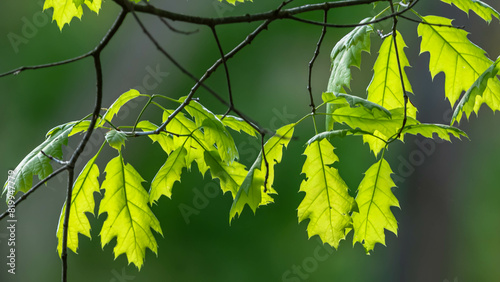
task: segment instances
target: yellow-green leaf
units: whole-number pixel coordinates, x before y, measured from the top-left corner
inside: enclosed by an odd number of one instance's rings
[[[493,16],[500,20],[500,15],[497,11],[487,4],[481,1],[477,0],[440,0],[443,2],[451,5],[452,4],[466,13],[469,14],[469,10],[473,11],[484,20],[489,23],[491,22]]]
[[[221,187],[223,193],[230,191],[234,199],[239,187],[240,187],[247,174],[245,166],[234,160],[230,165],[224,162],[223,162],[217,151],[211,150],[213,151],[204,151],[204,159],[206,164],[210,169],[212,179],[219,178]]]
[[[151,204],[155,202],[163,195],[171,198],[173,185],[176,181],[180,181],[181,177],[182,169],[187,166],[186,161],[187,150],[183,147],[179,147],[169,155],[166,161],[157,173],[152,182],[149,200]]]
[[[354,233],[353,244],[357,242],[361,243],[364,247],[367,253],[373,250],[376,243],[380,243],[385,245],[385,235],[384,230],[386,229],[397,235],[397,222],[389,207],[399,207],[399,202],[393,194],[391,188],[396,186],[391,177],[392,171],[386,160],[382,158],[369,168],[359,186],[356,201],[358,206],[359,212],[354,212],[352,216]]]
[[[119,151],[121,150],[121,146],[124,146],[127,139],[125,133],[119,131],[114,130],[108,131],[105,136],[105,138],[109,145],[115,149]]]
[[[467,37],[467,32],[463,30],[455,28],[451,28],[445,25],[451,25],[451,20],[446,18],[435,16],[427,16],[422,18],[425,23],[436,24],[445,26],[438,26],[421,23],[418,27],[418,35],[422,37],[421,48],[421,53],[426,52],[430,52],[430,58],[429,69],[433,78],[440,72],[444,72],[445,76],[445,95],[449,100],[453,107],[463,91],[466,91],[491,64],[491,60],[485,56],[485,51],[472,43]]]
[[[465,113],[468,119],[473,111],[477,114],[482,104],[485,103],[494,111],[500,110],[500,84],[497,76],[500,71],[500,56],[474,83],[467,91],[461,99],[456,108],[453,114],[451,124],[452,124],[456,121],[460,121],[462,117],[462,113]]]
[[[101,7],[102,0],[87,0],[83,1],[65,0],[45,0],[43,10],[53,8],[53,21],[55,20],[60,30],[62,30],[65,24],[69,24],[74,17],[76,17],[80,19],[83,14],[82,3],[83,3],[89,7],[89,9],[97,13],[98,13]]]
[[[214,114],[199,103],[195,101],[191,101],[185,108],[190,115],[195,118],[195,122],[198,127],[202,127],[204,132],[205,140],[209,145],[215,144],[220,155],[223,161],[229,164],[238,157],[238,151],[236,146],[232,137],[223,124]],[[182,98],[178,101],[183,102],[186,98]]]
[[[158,134],[152,134],[147,136],[154,142],[157,142],[166,153],[169,154],[177,148],[174,144],[173,137],[162,131]],[[137,124],[137,128],[138,128],[144,131],[153,131],[155,130],[159,127],[149,121],[145,120],[143,121],[142,121]]]
[[[91,238],[90,232],[91,228],[86,213],[94,214],[95,203],[93,194],[100,191],[98,178],[100,173],[95,161],[100,152],[100,151],[91,159],[90,159],[77,178],[73,186],[71,204],[71,208],[68,226],[67,247],[77,254],[78,246],[78,233]],[[57,229],[58,246],[57,249],[60,256],[62,249],[63,226],[66,204],[65,202],[61,212]]]
[[[334,147],[325,139],[314,142],[308,145],[304,153],[307,157],[302,170],[306,177],[300,185],[300,191],[307,193],[298,208],[298,214],[299,222],[310,218],[307,229],[309,237],[318,235],[324,243],[327,243],[336,248],[338,247],[340,240],[344,239],[347,233],[346,230],[352,226],[352,221],[350,215],[351,211],[355,208],[355,202],[348,192],[348,188],[336,169],[330,166],[338,161],[338,157],[333,153]]]
[[[109,162],[105,168],[106,176],[101,188],[106,190],[100,205],[99,214],[107,213],[107,217],[100,232],[102,248],[114,238],[118,239],[114,250],[115,258],[122,254],[127,256],[129,263],[133,263],[140,269],[142,266],[145,258],[146,248],[148,248],[157,254],[157,243],[151,230],[152,229],[163,235],[161,229],[159,222],[148,205],[149,195],[142,185],[144,180],[136,170],[129,164],[125,164],[121,154]]]
[[[451,126],[438,124],[416,124],[414,125],[405,126],[402,133],[415,135],[419,134],[427,138],[433,138],[435,133],[440,139],[451,142],[450,134],[460,140],[462,136],[468,138],[467,134],[461,130],[457,128]]]
[[[119,96],[117,100],[113,103],[103,116],[102,120],[99,124],[99,126],[101,126],[107,121],[111,122],[114,117],[127,102],[138,97],[143,96],[147,97],[149,95],[141,94],[137,91],[138,90],[132,89],[128,91]]]
[[[410,67],[409,62],[404,52],[406,45],[401,34],[397,31],[396,39],[403,78],[401,78],[399,71],[393,36],[387,36],[380,48],[378,57],[373,67],[374,73],[372,80],[367,90],[368,94],[367,100],[371,101],[389,110],[404,107],[404,94],[401,81],[404,82],[406,92],[413,93],[410,83],[404,70],[405,67]],[[410,117],[416,118],[416,108],[410,103],[408,103],[407,112]]]

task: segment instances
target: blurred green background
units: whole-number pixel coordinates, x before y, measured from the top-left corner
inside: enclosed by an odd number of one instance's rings
[[[298,224],[296,210],[304,194],[297,191],[302,180],[303,144],[314,132],[311,120],[302,123],[285,153],[282,163],[276,166],[275,204],[259,208],[255,216],[248,208],[230,227],[227,220],[232,198],[219,192],[208,176],[203,179],[196,169],[183,173],[182,182],[175,185],[172,200],[163,197],[152,209],[161,222],[164,237],[156,236],[159,247],[158,257],[148,250],[145,264],[140,273],[123,255],[114,260],[113,249],[116,239],[101,250],[99,233],[103,218],[90,217],[93,239],[80,236],[79,254],[69,253],[69,281],[441,281],[498,281],[500,276],[500,187],[498,183],[500,148],[500,117],[483,108],[478,119],[474,116],[459,126],[469,134],[470,140],[453,140],[453,144],[430,141],[424,151],[420,137],[407,137],[406,144],[391,146],[388,156],[392,169],[400,177],[394,192],[400,201],[401,209],[392,209],[399,223],[399,235],[386,232],[386,247],[379,244],[372,255],[367,256],[360,245],[352,246],[352,234],[335,250],[320,244],[317,237],[307,239],[306,222]],[[283,20],[274,23],[229,63],[236,106],[266,128],[273,129],[297,120],[309,112],[309,100],[306,88],[308,63],[314,51],[321,27]],[[1,78],[0,143],[0,171],[2,184],[21,159],[43,140],[46,132],[56,125],[81,118],[91,112],[94,101],[95,80],[92,59],[86,59],[73,64]],[[42,1],[3,1],[0,22],[0,73],[22,66],[46,63],[72,58],[90,50],[100,41],[120,10],[112,1],[105,1],[99,17],[85,8],[82,21],[76,19],[61,32],[49,19],[50,11],[41,14]],[[56,250],[56,227],[65,196],[65,180],[60,176],[35,193],[16,208],[16,275],[7,274],[7,221],[0,222],[0,281],[60,281],[61,265]],[[194,84],[154,48],[129,15],[119,32],[102,54],[104,77],[104,107],[108,106],[122,93],[133,87],[149,94],[159,93],[175,97],[185,96]],[[448,101],[444,100],[442,73],[432,81],[428,69],[429,54],[419,55],[419,40],[416,33],[416,24],[402,21],[400,27],[408,48],[406,52],[412,66],[406,70],[416,95],[410,98],[419,110],[419,121],[448,124],[451,114]],[[139,15],[157,39],[180,63],[198,77],[220,56],[209,29],[201,27],[198,33],[188,36],[170,32],[155,16]],[[495,19],[489,26],[473,13],[469,17],[457,9],[436,1],[422,1],[416,7],[423,15],[436,14],[456,19],[455,24],[467,26],[472,41],[484,48],[493,60],[499,55],[499,23]],[[154,5],[181,13],[213,17],[237,15],[274,9],[281,1],[261,1],[231,6],[212,0],[190,0],[186,1],[151,1]],[[376,160],[359,138],[333,141],[341,161],[337,166],[353,193],[361,180],[362,174]],[[125,160],[131,163],[149,183],[166,158],[161,149],[146,138],[128,140],[124,154]],[[329,75],[329,54],[335,44],[350,29],[329,29],[313,73],[313,91],[317,102],[325,89]],[[372,54],[363,53],[362,70],[353,69],[352,93],[364,97],[372,74],[371,69],[382,39],[372,35]],[[218,27],[224,50],[229,51],[258,25],[254,23]],[[354,23],[373,14],[370,4],[362,7],[331,10],[329,20],[336,23]],[[235,133],[242,163],[249,166],[257,155],[259,142]],[[203,104],[216,113],[223,113],[226,108],[201,89],[197,94]],[[218,92],[227,95],[224,73],[220,69],[207,83]],[[138,100],[120,118],[124,125],[132,121],[145,101]],[[103,140],[102,132],[91,140],[84,154],[85,161],[93,155]],[[102,176],[105,163],[117,153],[107,147],[99,162]],[[152,107],[145,117],[154,122],[160,121],[159,112]],[[79,140],[75,137],[64,151],[68,156]],[[193,30],[198,26],[173,23],[178,29]],[[321,20],[322,12],[303,15],[309,19]],[[181,213],[187,206],[197,212],[187,217]],[[389,32],[392,24],[386,23],[375,27]],[[490,0],[489,4],[499,11],[500,3]],[[10,42],[16,36],[23,37],[22,41]],[[2,201],[0,210],[4,211],[7,205]]]

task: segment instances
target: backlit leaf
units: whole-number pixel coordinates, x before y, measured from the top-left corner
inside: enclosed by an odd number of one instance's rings
[[[465,113],[468,119],[473,111],[477,114],[482,104],[485,103],[494,111],[500,110],[500,84],[497,76],[500,70],[500,56],[473,84],[467,91],[459,102],[453,114],[451,124],[452,124],[456,121],[460,121],[462,117],[462,113]]]
[[[204,154],[205,163],[207,164],[210,169],[210,173],[213,179],[218,178],[220,181],[221,188],[224,193],[230,191],[233,198],[235,198],[239,187],[240,187],[247,174],[247,172],[244,165],[241,164],[234,160],[230,165],[222,161],[220,157],[216,151],[205,151]]]
[[[151,230],[152,229],[161,234],[162,234],[159,222],[148,205],[149,195],[142,185],[144,180],[134,168],[129,164],[125,164],[121,154],[111,160],[105,168],[106,176],[101,188],[106,190],[99,208],[99,215],[107,212],[107,217],[103,224],[100,234],[102,247],[109,243],[112,239],[116,237],[116,245],[114,249],[115,258],[122,254],[126,254],[129,263],[133,263],[140,269],[142,266],[145,258],[146,248],[148,248],[157,254],[157,243]]]
[[[489,23],[491,22],[493,16],[500,20],[500,15],[497,11],[487,4],[479,0],[440,0],[443,2],[451,5],[452,4],[466,13],[469,14],[469,10],[473,11],[479,16]]]
[[[94,214],[95,203],[93,194],[100,191],[98,178],[100,173],[95,161],[100,152],[100,151],[91,159],[90,159],[77,178],[73,186],[70,215],[68,226],[67,247],[77,254],[78,246],[78,233],[91,238],[90,232],[91,228],[86,213]],[[62,245],[63,225],[66,207],[66,203],[65,203],[61,212],[57,229],[58,246],[57,248],[59,255],[61,255]]]
[[[373,68],[374,74],[369,86],[367,90],[368,94],[367,100],[371,101],[389,110],[404,107],[404,94],[401,81],[402,79],[404,83],[406,92],[413,93],[410,83],[403,68],[410,66],[404,51],[406,45],[401,34],[398,31],[396,36],[399,58],[403,75],[403,79],[399,74],[398,61],[396,55],[393,36],[387,36],[380,48],[378,57]],[[410,103],[408,103],[408,115],[411,117],[416,118],[416,108]]]
[[[182,170],[186,166],[186,158],[187,152],[184,147],[179,147],[169,155],[166,161],[157,173],[152,182],[150,193],[149,201],[151,204],[157,201],[163,194],[171,199],[173,185],[176,181],[180,182]]]
[[[238,158],[238,152],[236,146],[232,137],[223,124],[214,114],[196,101],[191,101],[185,108],[188,113],[195,118],[196,125],[203,128],[205,139],[205,141],[211,145],[216,144],[219,154],[224,162],[231,163],[234,159]],[[182,98],[178,101],[183,102],[185,98]]]
[[[244,132],[252,136],[257,137],[258,132],[249,124],[244,120],[241,118],[233,116],[228,115],[223,118],[222,119],[223,115],[217,115],[217,119],[218,117],[224,125],[236,131],[240,132]]]
[[[265,178],[265,174],[260,169],[262,162],[262,153],[258,157],[248,172],[241,185],[234,199],[230,211],[230,215],[229,217],[230,223],[236,214],[241,215],[245,205],[248,205],[252,210],[255,213],[262,200],[263,187]]]
[[[80,19],[83,14],[83,10],[82,7],[83,3],[88,6],[89,9],[99,14],[100,7],[101,9],[102,0],[87,0],[83,1],[81,0],[77,1],[73,0],[45,0],[43,10],[53,8],[53,16],[52,20],[57,22],[59,29],[62,30],[65,24],[69,24],[74,17],[76,17]]]
[[[140,94],[137,90],[133,89],[132,89],[128,91],[119,96],[119,97],[109,108],[103,116],[102,120],[99,126],[101,126],[107,121],[111,122],[114,117],[127,102],[138,97],[143,96],[147,97],[149,95]]]
[[[173,137],[169,135],[165,132],[161,132],[158,134],[151,134],[147,136],[154,142],[157,142],[166,153],[169,154],[177,148],[174,144]],[[146,120],[143,120],[137,124],[137,128],[138,128],[144,131],[152,131],[157,130],[158,126]]]
[[[298,214],[299,222],[310,218],[307,229],[309,238],[317,234],[325,244],[326,242],[337,249],[340,241],[346,237],[346,229],[352,227],[352,223],[350,215],[351,211],[355,208],[355,200],[349,195],[347,186],[335,168],[331,167],[332,164],[338,161],[338,157],[333,153],[334,147],[325,139],[314,142],[308,145],[304,153],[307,157],[302,170],[306,177],[301,184],[300,191],[307,193],[298,208]]]
[[[403,130],[403,134],[404,133],[415,135],[419,134],[427,138],[433,138],[434,133],[441,139],[451,142],[450,138],[450,134],[455,137],[459,139],[463,136],[464,137],[468,138],[467,134],[461,130],[457,128],[450,126],[438,124],[417,124],[413,125],[406,126]]]
[[[449,100],[452,107],[459,98],[462,92],[468,90],[471,86],[479,77],[492,63],[485,55],[485,51],[472,43],[467,37],[467,32],[461,29],[432,25],[421,23],[418,27],[418,35],[422,37],[421,48],[421,53],[426,52],[430,52],[430,58],[429,69],[433,78],[440,72],[444,72],[445,76],[445,95]],[[446,18],[435,16],[427,16],[422,18],[424,22],[428,23],[444,25],[451,25],[451,20]]]
[[[396,186],[391,177],[392,171],[388,163],[382,158],[366,171],[365,175],[358,188],[358,192],[356,199],[359,211],[352,214],[354,234],[353,243],[359,242],[363,245],[367,253],[373,250],[376,243],[380,243],[385,245],[385,235],[384,230],[386,229],[397,235],[397,222],[390,209],[391,206],[399,207],[399,202],[393,194],[391,188]]]

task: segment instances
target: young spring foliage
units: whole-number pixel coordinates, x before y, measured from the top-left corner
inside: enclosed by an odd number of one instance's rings
[[[388,148],[394,142],[403,142],[406,135],[420,135],[426,138],[439,138],[451,142],[451,136],[459,139],[467,136],[462,130],[449,125],[420,123],[417,108],[406,95],[413,92],[410,79],[404,70],[412,64],[405,55],[406,44],[401,31],[395,30],[378,38],[374,36],[377,25],[373,22],[388,15],[391,10],[387,1],[378,1],[382,11],[377,16],[364,19],[335,45],[331,53],[331,74],[320,105],[303,118],[277,129],[269,138],[256,126],[243,117],[215,114],[200,102],[186,97],[176,99],[156,94],[151,96],[132,89],[119,96],[113,104],[100,115],[94,129],[105,134],[105,140],[98,152],[89,160],[74,182],[70,207],[67,247],[76,253],[79,245],[78,233],[90,238],[90,224],[87,216],[105,217],[99,236],[103,247],[116,238],[115,257],[123,254],[140,269],[143,264],[147,248],[157,254],[158,246],[155,235],[163,235],[160,223],[151,209],[151,205],[169,203],[161,200],[162,196],[173,198],[176,184],[181,181],[183,173],[191,173],[193,162],[201,174],[217,180],[223,193],[232,196],[232,205],[228,207],[229,223],[242,213],[247,205],[255,214],[258,207],[275,202],[273,198],[282,187],[275,187],[275,165],[281,163],[284,151],[293,141],[296,128],[307,120],[312,122],[316,133],[305,145],[302,172],[304,179],[298,189],[303,197],[298,209],[298,222],[307,221],[307,233],[309,237],[318,235],[322,241],[336,248],[349,232],[353,231],[353,244],[360,243],[369,254],[377,243],[385,245],[385,229],[397,235],[398,225],[391,209],[400,205],[392,190],[395,186],[389,162]],[[433,78],[442,71],[445,75],[444,95],[454,109],[452,124],[465,114],[467,118],[484,104],[494,111],[500,110],[500,58],[493,62],[482,49],[468,39],[466,31],[453,26],[450,19],[433,15],[421,16],[405,1],[393,4],[398,11],[408,8],[422,20],[416,28],[421,41],[420,53],[430,53],[429,70]],[[62,146],[67,144],[69,137],[78,138],[89,129],[90,120],[79,120],[58,126],[48,132],[44,141],[27,155],[16,167],[13,182],[15,192],[27,192],[33,185],[32,180],[35,175],[41,180],[52,174],[54,160],[63,160]],[[359,186],[349,188],[336,167],[342,167],[342,161],[334,152],[333,142],[338,138],[349,138],[360,136],[377,158],[373,164],[358,164],[367,168],[364,176],[359,176]],[[160,158],[164,161],[153,179],[143,179],[138,170],[125,160],[126,143],[147,135],[161,150]],[[44,9],[54,8],[53,18],[61,30],[74,17],[82,17],[82,5],[97,13],[101,6],[101,0],[46,0]],[[378,46],[377,57],[373,68],[373,76],[366,93],[346,93],[352,80],[351,67],[361,68],[361,56],[363,52],[371,53],[372,40]],[[262,148],[252,165],[240,163],[238,151],[233,136],[234,132],[262,139]],[[488,23],[494,18],[500,19],[500,14],[491,7],[479,0],[440,0],[445,3],[452,4],[467,13],[472,10]],[[127,103],[135,99],[147,101],[134,124],[117,124],[116,119],[126,108]],[[56,234],[58,241],[57,250],[61,255],[64,216],[67,203],[64,202]],[[154,122],[141,118],[150,105],[162,111]],[[109,150],[116,156],[109,160],[102,171],[97,164],[103,150]],[[315,125],[318,116],[326,116],[327,126],[323,132]],[[101,194],[102,200],[95,215],[95,194]],[[231,5],[245,0],[227,0]],[[4,195],[10,186],[6,183],[3,190]]]

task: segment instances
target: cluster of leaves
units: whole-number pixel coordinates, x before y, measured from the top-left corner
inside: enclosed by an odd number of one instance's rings
[[[451,141],[450,135],[459,138],[468,136],[461,130],[449,125],[420,123],[417,118],[417,108],[407,100],[407,93],[414,93],[404,68],[411,65],[403,52],[406,46],[402,34],[395,29],[392,34],[384,36],[373,68],[374,74],[367,91],[367,99],[345,93],[350,87],[352,66],[360,66],[362,51],[370,52],[370,40],[375,28],[372,22],[394,9],[406,8],[409,4],[404,1],[387,7],[378,16],[364,20],[335,45],[331,54],[332,68],[327,90],[322,96],[322,103],[309,114],[294,123],[283,126],[267,141],[262,140],[262,150],[250,168],[238,162],[238,152],[230,130],[246,134],[258,138],[259,134],[250,123],[236,116],[216,115],[195,100],[175,99],[159,95],[150,96],[131,90],[121,95],[97,121],[95,129],[107,130],[105,141],[95,156],[91,158],[74,182],[68,233],[68,248],[76,252],[78,248],[78,233],[90,237],[90,226],[86,213],[93,214],[95,207],[93,193],[101,193],[103,197],[97,215],[107,214],[100,233],[103,247],[116,237],[115,256],[125,253],[129,261],[141,269],[147,248],[157,253],[157,243],[152,231],[162,234],[160,224],[150,208],[162,196],[172,197],[172,188],[181,178],[182,172],[190,170],[194,161],[203,177],[209,172],[211,178],[218,179],[222,192],[230,192],[233,202],[229,210],[229,222],[248,205],[255,214],[257,207],[273,203],[275,173],[273,167],[281,162],[284,148],[291,142],[296,126],[312,118],[317,133],[307,142],[304,154],[306,158],[302,171],[305,177],[299,189],[306,194],[298,208],[298,221],[309,220],[307,230],[309,236],[317,235],[325,242],[336,248],[352,229],[354,233],[353,244],[360,242],[368,253],[373,250],[376,243],[385,244],[385,229],[397,234],[397,222],[390,208],[400,206],[391,189],[396,186],[391,177],[392,171],[384,156],[390,143],[403,141],[407,134]],[[470,42],[465,31],[451,25],[451,19],[435,16],[422,16],[412,10],[422,21],[418,26],[418,35],[422,38],[421,52],[430,52],[429,70],[434,78],[440,71],[445,73],[445,95],[455,109],[452,124],[460,120],[464,112],[467,117],[485,104],[495,111],[500,109],[500,82],[497,77],[500,61],[492,62],[479,47]],[[28,192],[35,174],[42,180],[53,171],[50,159],[62,159],[62,145],[67,144],[68,137],[87,131],[91,121],[83,119],[58,126],[47,133],[46,140],[23,159],[17,167],[14,180],[15,192]],[[358,187],[356,197],[350,196],[348,187],[333,164],[339,161],[331,141],[335,138],[344,138],[361,135],[377,159],[366,171]],[[148,192],[143,185],[144,179],[132,165],[125,162],[122,151],[127,139],[144,135],[158,143],[165,154],[165,161],[152,180]],[[134,125],[115,126],[113,119],[127,102],[141,97],[149,99]],[[468,12],[470,8],[488,22],[494,17],[500,19],[500,14],[483,2],[475,0],[442,0]],[[71,19],[73,14],[48,0],[44,8],[54,7],[54,16],[60,28]],[[148,105],[155,105],[162,110],[161,126],[140,118]],[[117,156],[110,160],[103,170],[95,163],[106,143],[116,151]],[[99,9],[101,1],[96,0],[76,1],[68,0],[80,14],[82,4]],[[156,102],[157,97],[178,105],[188,102],[181,113]],[[315,122],[316,116],[327,116],[327,131],[319,132]],[[61,254],[65,202],[61,215],[57,235],[59,239],[58,250]],[[102,181],[98,180],[103,171],[106,178]]]

